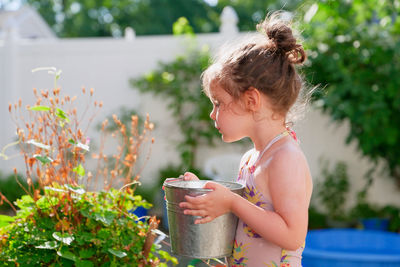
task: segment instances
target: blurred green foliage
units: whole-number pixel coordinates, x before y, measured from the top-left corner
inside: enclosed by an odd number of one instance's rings
[[[225,6],[230,6],[234,8],[238,16],[239,21],[238,25],[240,31],[254,31],[258,23],[263,20],[268,13],[279,10],[283,10],[290,11],[296,13],[297,8],[303,4],[304,0],[238,0],[219,0],[215,8],[218,14],[220,14]]]
[[[351,1],[343,0],[332,1],[328,0],[313,3],[305,8],[302,34],[309,54],[309,65],[304,69],[309,82],[322,88],[314,96],[325,112],[329,113],[334,121],[341,122],[346,121],[350,122],[350,129],[346,142],[356,141],[362,154],[377,163],[381,160],[385,163],[390,175],[400,184],[400,75],[400,27],[399,6],[398,1],[386,0],[355,0]]]
[[[320,182],[316,185],[316,196],[319,201],[318,202],[322,206],[329,216],[331,218],[337,220],[343,220],[345,215],[345,206],[348,194],[350,188],[349,179],[347,171],[347,164],[341,161],[337,162],[331,169],[327,160],[322,160],[320,165],[322,165],[321,169],[321,173],[322,179],[319,179]]]
[[[74,0],[21,0],[36,8],[46,21],[54,30],[58,36],[63,37],[112,36],[120,37],[126,27],[132,27],[137,35],[172,34],[172,25],[178,18],[183,16],[187,18],[196,33],[205,32],[214,32],[218,31],[222,9],[228,5],[232,6],[238,14],[240,31],[253,31],[257,23],[264,18],[267,12],[280,9],[293,10],[303,1],[297,0],[220,0],[214,5],[210,5],[207,1],[201,0],[86,0],[79,1]]]
[[[351,186],[351,182],[347,170],[347,165],[344,161],[339,161],[332,165],[324,158],[320,160],[321,169],[321,173],[317,180],[309,211],[309,229],[315,229],[335,227],[353,227],[362,228],[366,227],[364,220],[374,218],[379,223],[383,220],[388,222],[387,230],[395,232],[400,232],[400,207],[393,205],[386,205],[384,206],[369,202],[366,197],[364,189],[358,193],[358,197],[355,204],[350,207],[346,207],[348,202],[349,192]]]
[[[20,186],[22,186],[28,190],[28,186],[25,179],[24,179],[19,175],[10,174],[6,175],[7,174],[0,173],[0,192],[6,197],[8,201],[12,203],[22,196],[26,194],[25,190]],[[4,213],[11,212],[12,210],[10,206],[7,202],[4,201],[0,207],[0,212]],[[35,183],[35,188],[37,185],[37,183]]]
[[[217,31],[218,20],[219,16],[212,7],[201,0],[95,0],[86,0],[82,1],[70,0],[55,1],[51,0],[24,0],[28,3],[35,7],[48,23],[60,37],[114,36],[117,37],[123,35],[123,32],[126,27],[132,27],[138,35],[161,34],[172,34],[172,25],[180,16],[186,16],[193,26],[196,32],[208,32]]]
[[[120,36],[125,27],[130,26],[134,28],[137,34],[171,34],[172,23],[184,15],[193,27],[193,32],[204,32],[217,31],[219,26],[219,16],[225,6],[231,5],[239,15],[239,28],[243,31],[253,31],[257,23],[264,18],[267,12],[280,9],[295,11],[296,18],[304,17],[301,26],[305,45],[309,52],[309,66],[305,70],[308,81],[312,84],[318,84],[325,89],[315,95],[324,110],[332,115],[333,120],[340,122],[346,120],[350,122],[351,129],[346,142],[357,141],[361,152],[375,162],[382,160],[386,163],[391,176],[400,181],[400,131],[398,127],[400,118],[397,114],[400,108],[400,78],[398,74],[400,69],[399,51],[400,45],[400,21],[398,17],[400,10],[397,0],[330,0],[318,1],[282,0],[269,1],[241,0],[218,0],[214,6],[202,0],[177,0],[171,1],[161,0],[83,1],[65,0],[61,1],[43,0],[25,0],[37,9],[59,36]],[[179,58],[168,67],[160,65],[160,69],[166,68],[159,77],[161,84],[169,83],[174,85],[179,79],[174,78],[173,68],[182,67],[182,63],[190,57],[199,57],[198,63],[205,58],[202,54]]]

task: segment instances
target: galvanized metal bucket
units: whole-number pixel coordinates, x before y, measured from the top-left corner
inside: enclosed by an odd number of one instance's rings
[[[238,219],[234,214],[228,213],[221,216],[206,224],[194,224],[194,221],[199,218],[198,216],[186,215],[182,212],[185,210],[179,207],[179,203],[185,201],[184,195],[197,196],[208,193],[212,190],[203,188],[207,181],[203,180],[197,181],[183,181],[178,178],[173,180],[164,182],[164,188],[166,197],[169,231],[171,243],[171,252],[176,255],[185,256],[202,259],[219,258],[230,256],[232,253],[233,245]],[[225,186],[235,193],[242,195],[245,186],[238,183],[231,182],[213,181]]]

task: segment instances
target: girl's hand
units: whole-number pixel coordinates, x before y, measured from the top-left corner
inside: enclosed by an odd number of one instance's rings
[[[194,174],[190,172],[185,172],[183,176],[183,180],[186,181],[195,181],[200,179]]]
[[[181,175],[177,178],[168,178],[163,182],[170,182],[183,180],[186,181],[191,181],[191,180],[195,181],[200,179],[194,174],[190,172],[187,172],[183,175]],[[164,194],[164,200],[166,200],[166,196]],[[162,187],[163,190],[165,190],[164,185]]]
[[[195,224],[202,224],[210,222],[216,218],[226,213],[230,212],[234,193],[227,188],[217,183],[213,182],[207,182],[203,188],[210,189],[214,191],[195,197],[189,196],[185,196],[186,202],[182,202],[178,205],[182,208],[185,208],[184,214],[188,215],[199,216],[203,217],[203,218],[195,220]]]

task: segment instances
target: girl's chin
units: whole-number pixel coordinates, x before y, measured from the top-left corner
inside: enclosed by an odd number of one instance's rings
[[[222,135],[221,137],[224,142],[229,143],[235,142],[241,139],[228,138],[230,137],[227,136],[222,134]]]

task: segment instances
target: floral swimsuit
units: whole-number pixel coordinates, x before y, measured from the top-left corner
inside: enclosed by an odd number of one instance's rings
[[[264,239],[250,228],[246,223],[239,219],[236,234],[233,252],[233,254],[229,262],[229,266],[240,266],[259,267],[263,266],[270,267],[301,267],[301,257],[304,246],[301,247],[295,251],[288,251]],[[245,154],[244,159],[248,159],[243,163],[242,163],[237,182],[244,184],[245,186],[243,197],[254,204],[266,210],[274,211],[272,203],[265,198],[262,193],[257,190],[254,180],[254,175],[255,167],[265,152],[277,141],[290,134],[296,140],[297,140],[294,132],[289,130],[280,134],[273,139],[258,156],[256,162],[251,166],[248,165],[251,158],[256,156],[256,152],[252,149]]]

